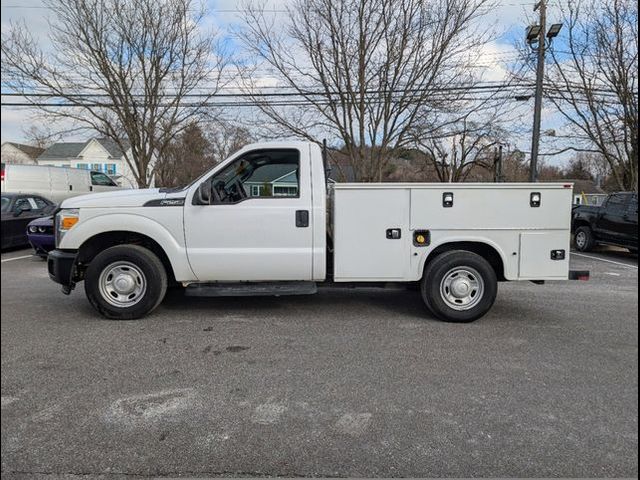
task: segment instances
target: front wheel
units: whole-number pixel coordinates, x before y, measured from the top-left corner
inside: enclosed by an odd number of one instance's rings
[[[93,307],[101,314],[109,319],[128,320],[140,318],[149,313],[159,305],[165,295],[167,287],[167,276],[164,266],[158,257],[148,249],[135,245],[119,245],[107,249],[98,254],[90,263],[85,275],[85,293]]]
[[[497,293],[497,276],[492,266],[482,257],[474,253],[466,251],[449,251],[438,256],[427,265],[421,283],[421,292],[423,300],[430,311],[442,320],[461,323],[471,322],[481,317],[489,311],[495,300]]]
[[[583,252],[587,252],[593,249],[595,244],[595,240],[591,228],[587,226],[581,226],[576,230],[574,243],[577,250]]]

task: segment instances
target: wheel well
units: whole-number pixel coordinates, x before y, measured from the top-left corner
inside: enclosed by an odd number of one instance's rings
[[[493,268],[499,281],[503,281],[506,280],[504,274],[504,264],[501,256],[495,248],[485,243],[479,242],[453,242],[449,243],[443,244],[435,248],[428,256],[424,267],[426,268],[429,263],[439,255],[446,252],[454,250],[460,250],[469,251],[479,255],[485,259]]]
[[[170,281],[175,283],[175,276],[169,259],[162,247],[153,239],[145,235],[136,232],[124,231],[111,231],[96,235],[88,239],[80,246],[77,259],[77,263],[81,272],[81,276],[84,276],[83,271],[88,263],[99,253],[107,248],[118,245],[127,244],[133,244],[141,246],[153,252],[161,261],[164,266]]]
[[[576,229],[583,226],[590,227],[590,223],[588,221],[584,220],[576,220],[573,222],[573,226],[572,230],[575,232]]]

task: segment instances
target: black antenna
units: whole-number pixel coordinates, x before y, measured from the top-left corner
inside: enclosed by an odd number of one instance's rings
[[[327,143],[326,139],[323,139],[322,144],[322,154],[323,166],[326,174],[327,170]]]

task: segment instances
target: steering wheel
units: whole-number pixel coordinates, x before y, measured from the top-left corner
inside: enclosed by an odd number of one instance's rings
[[[234,182],[233,187],[234,193],[238,196],[237,200],[243,200],[247,198],[248,196],[243,186],[242,182],[239,179]]]
[[[223,199],[220,193],[219,187],[224,190],[224,182],[220,181],[215,183],[212,180],[210,188],[210,204],[216,204],[223,203]]]

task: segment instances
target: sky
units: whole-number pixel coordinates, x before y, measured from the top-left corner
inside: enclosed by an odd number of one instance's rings
[[[484,48],[482,63],[488,66],[483,71],[483,80],[499,81],[506,78],[506,62],[516,58],[515,43],[524,36],[525,27],[534,16],[533,7],[534,3],[530,0],[496,0],[496,4],[483,19],[495,32],[492,40]],[[1,23],[3,33],[12,22],[23,22],[30,31],[38,40],[45,51],[50,43],[47,37],[50,12],[43,4],[41,0],[1,0]],[[208,15],[203,27],[216,29],[227,41],[227,46],[232,49],[237,46],[230,32],[241,20],[238,10],[240,2],[233,0],[207,0]],[[38,121],[34,117],[34,112],[25,108],[1,107],[1,141],[25,142],[25,129]],[[548,108],[544,108],[542,131],[560,127],[559,118]],[[526,151],[530,149],[529,132],[525,131],[512,139],[516,147]],[[289,0],[268,0],[266,9],[281,10],[285,8]],[[533,116],[533,99],[521,105],[521,117]],[[551,4],[548,10],[549,23],[554,23],[554,16],[559,16],[557,9]],[[563,163],[567,158],[552,158],[550,163]],[[68,137],[63,140],[70,141],[81,139],[77,137]],[[545,137],[541,141],[541,151],[544,151]],[[272,13],[277,16],[286,15],[281,13]]]

